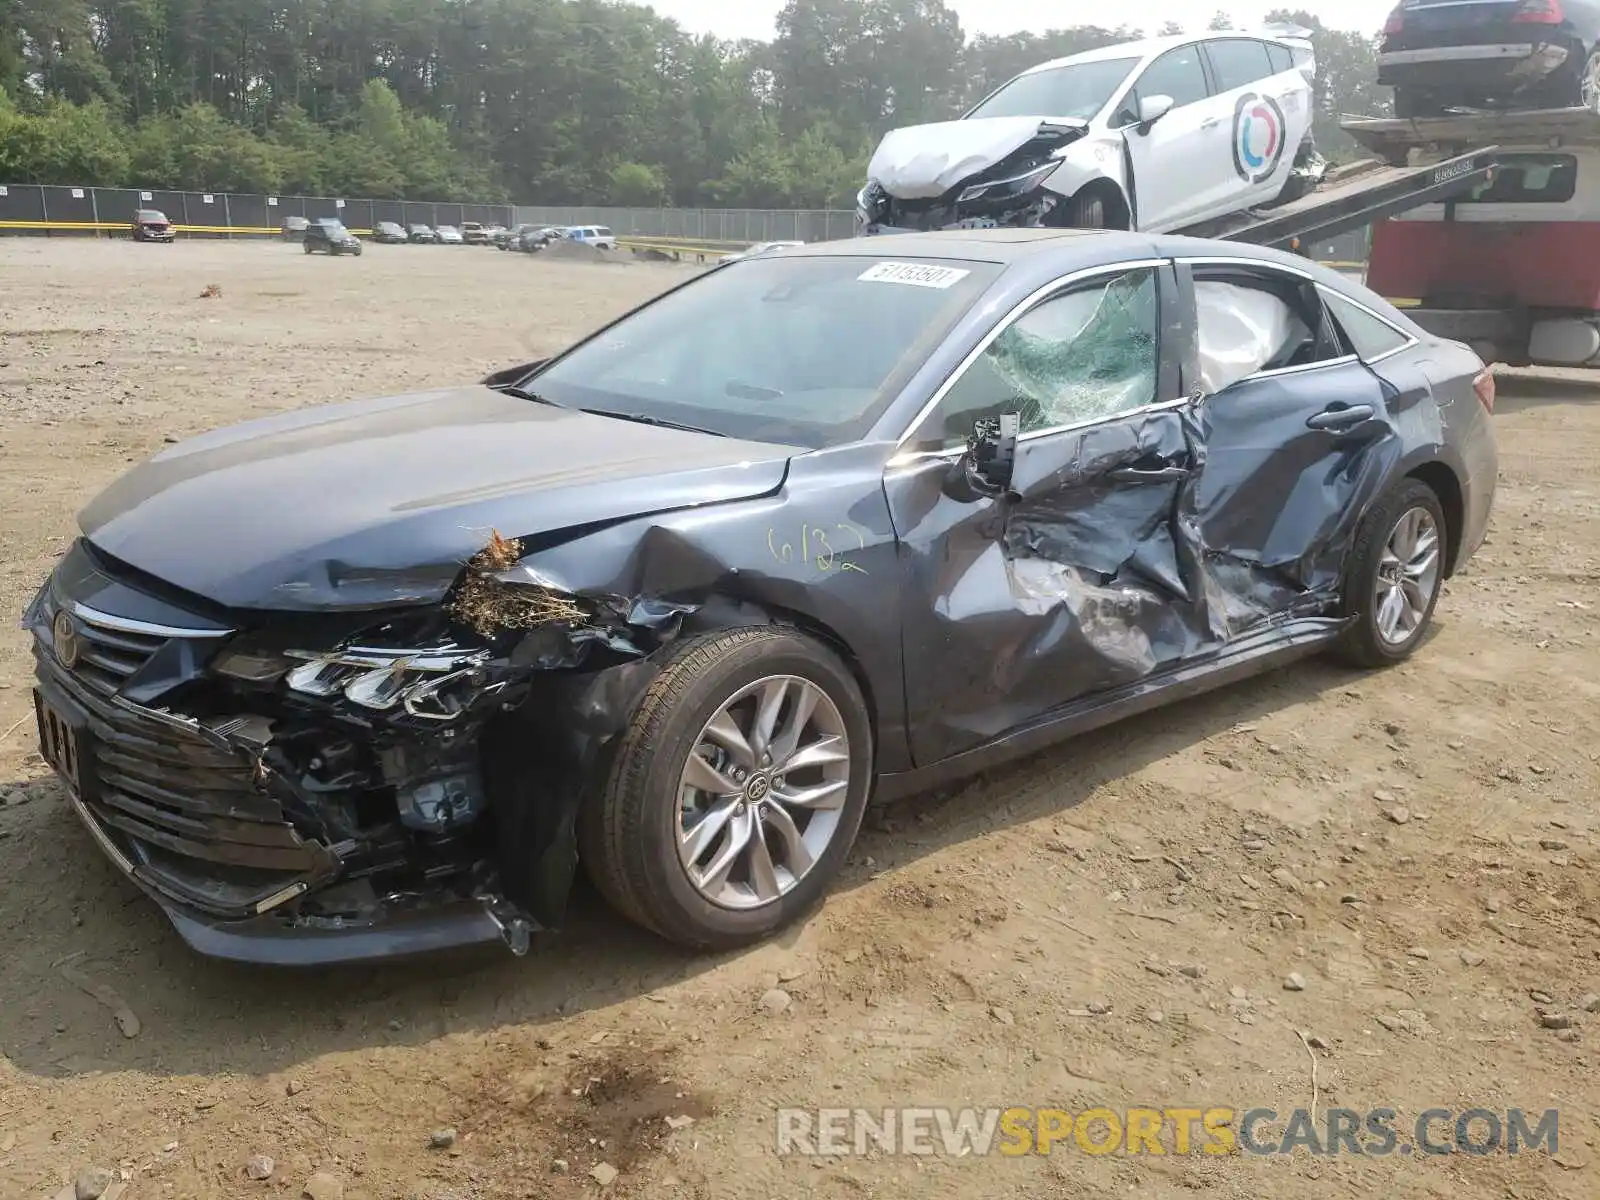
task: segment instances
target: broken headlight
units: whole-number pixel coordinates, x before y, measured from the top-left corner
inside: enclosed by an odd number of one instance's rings
[[[426,648],[398,649],[352,646],[331,653],[291,650],[284,655],[301,663],[286,674],[286,685],[295,692],[324,698],[342,694],[351,703],[377,711],[389,711],[401,705],[410,716],[448,722],[467,709],[487,677],[483,667],[489,652],[448,644]]]
[[[995,200],[1024,195],[1041,185],[1059,164],[1056,160],[1051,160],[1019,174],[1002,179],[975,184],[960,193],[957,203],[965,203],[982,199]]]

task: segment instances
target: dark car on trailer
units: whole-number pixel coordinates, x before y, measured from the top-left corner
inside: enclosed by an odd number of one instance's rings
[[[1393,86],[1395,114],[1405,119],[1438,116],[1453,108],[1555,108],[1581,106],[1600,114],[1600,0],[1402,0],[1388,18],[1378,56],[1380,85]]]
[[[768,935],[811,909],[845,860],[867,804],[944,783],[1122,717],[1327,650],[1370,668],[1404,661],[1423,641],[1443,585],[1483,541],[1496,478],[1492,378],[1466,347],[1434,338],[1365,288],[1301,258],[1233,244],[1123,233],[1009,230],[830,242],[719,266],[650,302],[552,359],[508,368],[475,385],[283,413],[167,447],[88,504],[76,539],[30,605],[40,743],[90,835],[204,953],[279,964],[348,961],[503,938],[520,953],[532,928],[557,926],[579,863],[621,914],[688,947],[732,947]]]
[[[141,209],[136,211],[130,223],[130,237],[137,242],[149,242],[170,243],[175,241],[175,230],[164,212],[153,209]]]

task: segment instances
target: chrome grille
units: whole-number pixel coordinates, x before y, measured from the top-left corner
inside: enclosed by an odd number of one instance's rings
[[[192,629],[141,622],[101,612],[81,603],[63,602],[54,606],[54,614],[66,613],[77,643],[68,665],[52,631],[49,640],[57,659],[79,680],[104,695],[113,694],[171,640],[178,638],[205,640],[225,636],[224,632]]]

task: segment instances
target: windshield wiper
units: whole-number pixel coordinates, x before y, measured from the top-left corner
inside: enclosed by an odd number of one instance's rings
[[[555,401],[543,396],[513,385],[506,385],[497,389],[503,393],[512,397],[556,407],[564,407]]]
[[[652,426],[725,437],[729,435],[712,430],[645,414],[618,412],[600,409],[579,409],[586,414],[607,417]]]

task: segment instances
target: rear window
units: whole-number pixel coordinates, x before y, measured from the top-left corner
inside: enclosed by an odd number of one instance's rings
[[[1499,157],[1492,180],[1479,185],[1458,199],[1461,204],[1514,203],[1562,203],[1573,199],[1576,191],[1578,164],[1574,156],[1567,154],[1512,154]]]
[[[1251,39],[1220,39],[1206,43],[1207,53],[1212,65],[1218,92],[1226,92],[1247,86],[1270,76],[1274,71],[1265,43]]]

